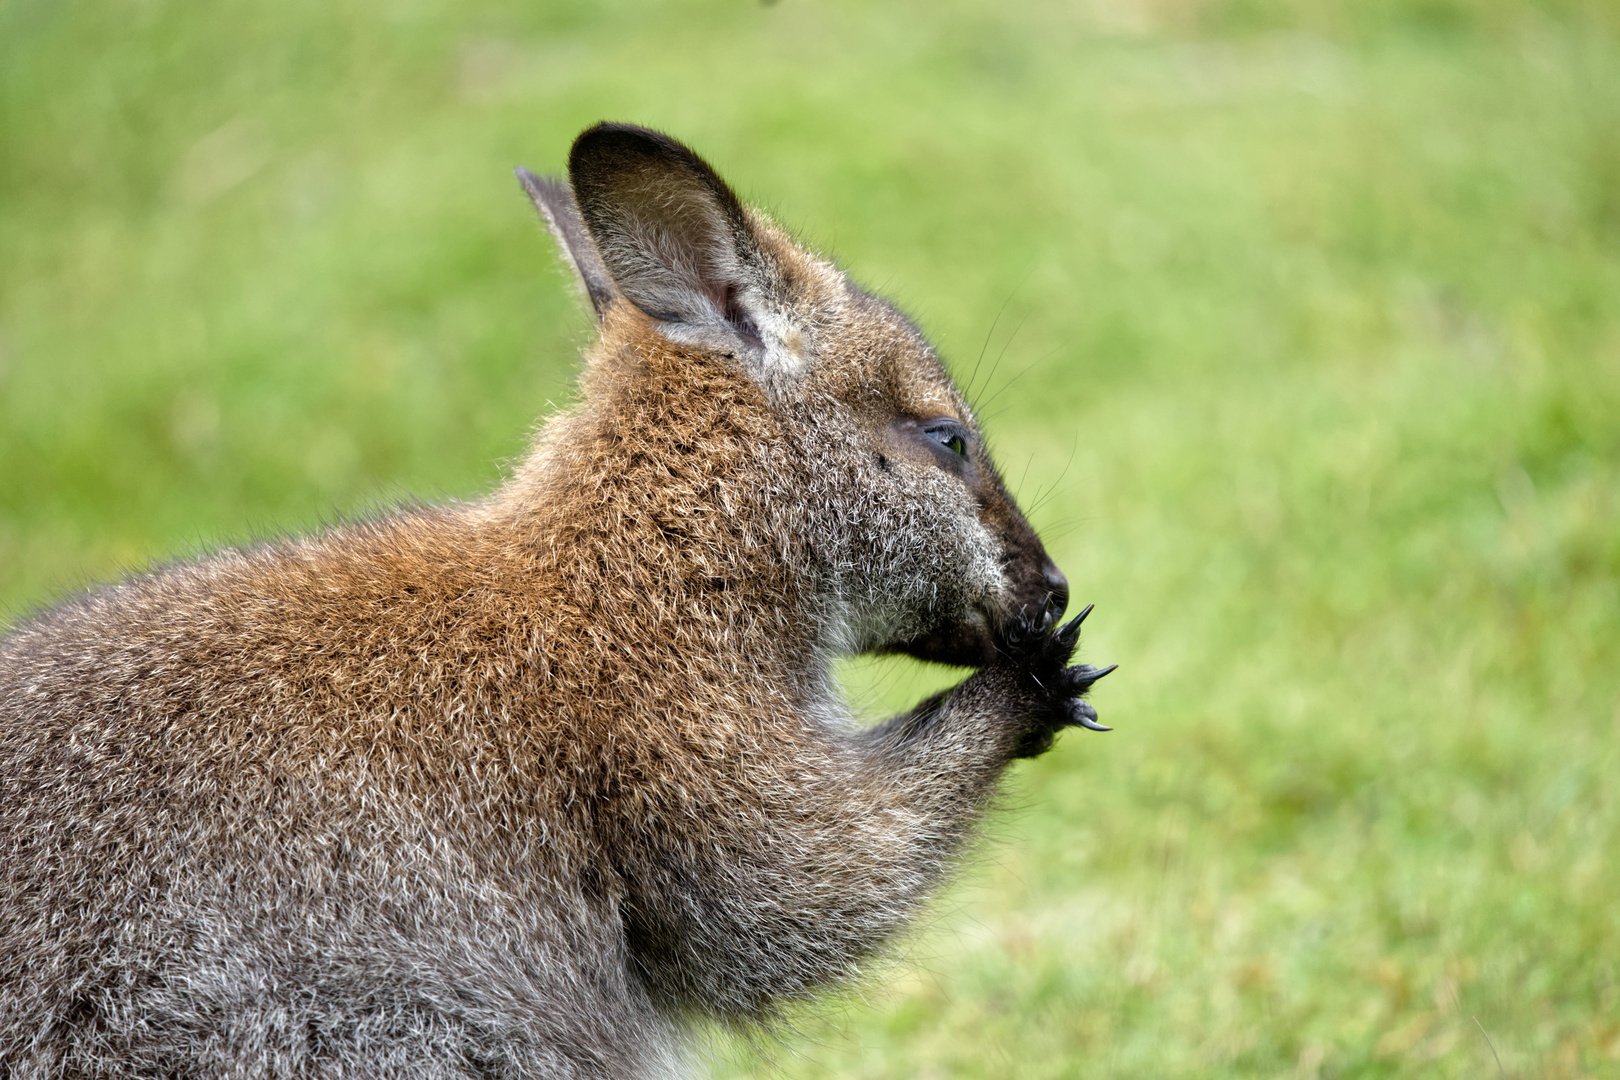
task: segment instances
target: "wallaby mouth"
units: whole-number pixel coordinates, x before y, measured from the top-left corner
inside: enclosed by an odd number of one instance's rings
[[[1042,568],[1039,580],[1010,603],[992,608],[982,603],[973,605],[966,619],[936,628],[923,635],[879,649],[881,655],[906,655],[924,661],[964,667],[981,667],[993,661],[1001,650],[998,645],[1008,625],[1021,621],[1035,624],[1041,631],[1049,631],[1056,626],[1068,605],[1069,591],[1067,579],[1048,558]]]

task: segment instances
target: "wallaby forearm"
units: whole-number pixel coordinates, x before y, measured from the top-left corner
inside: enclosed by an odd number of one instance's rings
[[[738,926],[758,926],[761,915],[817,930],[806,935],[769,934],[769,965],[755,957],[744,966],[757,985],[769,969],[792,974],[796,985],[761,986],[765,993],[792,996],[806,986],[837,978],[904,928],[957,862],[972,829],[993,798],[996,784],[1012,760],[1044,752],[1060,729],[1072,725],[1095,726],[1095,714],[1079,696],[1107,671],[1067,663],[1077,643],[1083,614],[1057,630],[1022,621],[1007,632],[1004,655],[952,688],[856,736],[847,747],[855,752],[852,776],[823,776],[802,809],[805,826],[764,848],[744,845],[752,858],[770,854],[752,868],[756,888],[720,901]],[[731,934],[732,941],[756,936],[746,932]],[[830,878],[841,883],[834,891],[824,888]]]
[[[922,700],[912,710],[896,715],[863,733],[860,742],[867,761],[886,787],[899,791],[910,808],[939,822],[935,815],[958,807],[969,820],[983,804],[1011,760],[1023,719],[993,669],[981,669],[951,689]]]
[[[621,865],[629,892],[627,925],[638,964],[655,997],[727,1016],[755,1016],[850,974],[856,964],[902,932],[953,867],[1015,749],[1023,722],[1008,673],[987,670],[852,738],[834,738],[798,760],[815,766],[799,776],[792,813],[766,822],[746,813],[758,798],[740,789],[716,794],[732,812],[703,814],[708,821],[745,821],[749,827],[717,829],[703,839],[708,867],[697,875],[670,872],[691,860],[662,847],[673,838],[641,832],[636,821],[624,822],[639,838],[620,848],[632,857]]]
[[[866,760],[888,789],[898,790],[910,809],[929,818],[940,836],[967,829],[990,798],[997,781],[1013,759],[1034,756],[1049,748],[1056,732],[1069,725],[1100,729],[1094,711],[1080,696],[1109,671],[1085,665],[1067,666],[1089,607],[1066,625],[1050,632],[1024,620],[1008,635],[1003,656],[947,691],[932,696],[863,733],[859,742]]]

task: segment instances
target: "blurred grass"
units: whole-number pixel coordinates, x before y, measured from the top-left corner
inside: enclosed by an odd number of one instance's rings
[[[516,163],[556,171],[574,132],[604,116],[663,126],[702,150],[743,191],[918,315],[964,376],[975,378],[1004,465],[1084,601],[1097,600],[1084,654],[1123,665],[1094,697],[1116,734],[1070,737],[1020,773],[993,842],[917,938],[859,992],[754,1045],[715,1039],[719,1075],[1029,1077],[1479,1077],[1573,1077],[1620,1076],[1620,412],[1620,9],[1607,2],[1164,0],[592,4],[448,0],[10,3],[0,6],[0,608],[17,613],[121,567],[324,520],[406,494],[434,497],[484,491],[551,401],[564,401],[587,324],[509,172]],[[876,710],[901,706],[940,674],[856,663],[847,681]]]

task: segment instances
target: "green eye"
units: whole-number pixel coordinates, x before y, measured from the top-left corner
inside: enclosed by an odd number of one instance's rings
[[[954,421],[945,421],[941,420],[923,429],[923,433],[943,448],[960,457],[967,457],[968,445],[965,431],[960,424]]]

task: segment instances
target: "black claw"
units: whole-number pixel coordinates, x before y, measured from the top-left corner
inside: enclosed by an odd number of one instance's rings
[[[1113,730],[1112,728],[1099,724],[1095,709],[1086,702],[1074,702],[1071,706],[1071,710],[1075,723],[1089,730],[1104,732]]]
[[[1074,669],[1075,679],[1081,689],[1087,689],[1096,682],[1117,669],[1118,665],[1114,664],[1102,669],[1095,668],[1089,665],[1081,665]]]
[[[1056,632],[1065,645],[1072,645],[1078,638],[1081,625],[1096,605],[1088,604],[1080,613]]]
[[[1059,617],[1059,612],[1055,609],[1056,597],[1049,593],[1042,604],[1037,624],[1044,631],[1050,629]]]

